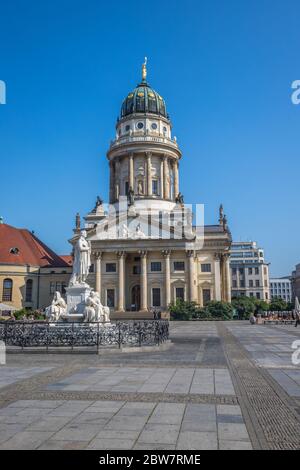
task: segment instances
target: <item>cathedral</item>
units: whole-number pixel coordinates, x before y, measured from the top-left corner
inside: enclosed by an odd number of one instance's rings
[[[164,99],[147,82],[146,60],[142,67],[142,79],[135,89],[128,93],[122,104],[119,118],[117,120],[115,138],[110,144],[107,154],[109,169],[109,202],[106,206],[98,196],[95,208],[85,216],[85,229],[92,252],[92,264],[88,282],[100,294],[102,303],[110,307],[112,318],[150,318],[155,310],[167,317],[169,304],[179,299],[195,302],[201,306],[212,300],[230,301],[231,293],[229,258],[231,235],[221,206],[217,225],[204,226],[203,217],[196,217],[193,208],[185,203],[180,188],[180,166],[182,154],[176,138],[172,134],[172,126]],[[75,243],[81,228],[80,219],[78,214],[71,244]]]

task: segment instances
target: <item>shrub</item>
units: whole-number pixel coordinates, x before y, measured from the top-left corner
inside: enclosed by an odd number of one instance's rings
[[[238,317],[241,319],[249,319],[250,315],[255,313],[256,307],[256,300],[253,298],[244,296],[240,296],[232,299],[232,304],[233,308],[237,311]]]
[[[184,300],[177,299],[176,302],[172,302],[169,306],[170,316],[171,320],[191,320],[193,315],[197,309],[198,305],[194,302],[182,301]]]
[[[207,318],[209,317],[221,319],[225,320],[232,319],[233,313],[233,308],[231,304],[226,302],[218,301],[211,301],[206,305],[205,310],[207,314],[206,316]]]

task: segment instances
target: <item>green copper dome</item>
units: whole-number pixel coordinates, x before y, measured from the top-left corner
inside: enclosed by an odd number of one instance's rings
[[[147,58],[145,56],[145,60],[142,66],[142,82],[130,93],[127,96],[123,102],[121,110],[121,118],[136,113],[148,113],[155,114],[163,116],[167,118],[166,107],[165,102],[161,96],[154,90],[150,87],[146,80],[147,76],[147,70],[146,66],[147,62]]]
[[[142,81],[131,93],[129,93],[123,102],[121,110],[121,118],[129,115],[135,113],[150,113],[159,115],[167,117],[165,101],[157,92],[150,87],[146,81]]]

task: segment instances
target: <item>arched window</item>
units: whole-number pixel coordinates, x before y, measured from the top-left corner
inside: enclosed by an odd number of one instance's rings
[[[33,287],[33,283],[32,279],[30,279],[26,281],[26,294],[25,296],[26,302],[32,302],[32,295]]]
[[[13,282],[11,279],[4,279],[3,284],[3,291],[2,300],[5,301],[12,301]]]

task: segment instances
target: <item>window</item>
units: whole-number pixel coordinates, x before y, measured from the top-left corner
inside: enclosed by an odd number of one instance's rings
[[[128,195],[129,191],[129,183],[127,180],[125,183],[125,195]]]
[[[126,125],[125,128],[125,130],[127,133],[130,129],[130,125]]]
[[[156,123],[152,123],[151,126],[152,129],[155,130],[156,130],[158,126],[157,125]]]
[[[244,268],[239,268],[239,272],[240,276],[243,276],[244,274]]]
[[[115,289],[107,289],[107,306],[111,308],[114,308],[115,306]]]
[[[116,263],[106,263],[106,272],[109,273],[115,273],[116,271]]]
[[[94,273],[95,269],[94,268],[94,264],[91,264],[89,269],[89,273]]]
[[[253,268],[252,270],[252,268],[248,268],[248,274],[251,275],[252,275]]]
[[[250,292],[250,297],[254,297],[254,293],[252,292]]]
[[[209,264],[201,264],[201,272],[211,272],[211,264],[207,263]]]
[[[244,289],[245,285],[245,281],[244,280],[240,280],[240,287],[243,287]]]
[[[50,282],[50,294],[54,294],[55,292],[55,283],[54,282]]]
[[[255,267],[255,275],[258,275],[259,273],[259,268],[257,267]]]
[[[140,129],[142,129],[144,126],[143,122],[138,122],[137,124],[137,128]]]
[[[162,270],[161,263],[162,262],[151,262],[151,271],[154,272],[160,272]]]
[[[259,287],[260,285],[260,281],[258,280],[257,279],[255,283],[256,287]]]
[[[258,291],[256,294],[256,298],[259,299],[260,299],[260,294]]]
[[[249,280],[249,287],[253,287],[253,280]]]
[[[232,268],[232,274],[235,275],[236,275],[237,271],[237,268]]]
[[[3,291],[2,300],[5,301],[12,301],[13,282],[11,279],[4,279],[3,284]]]
[[[141,269],[139,265],[134,265],[133,268],[133,274],[136,275],[140,274],[141,273]]]
[[[237,282],[238,281],[234,280],[232,282],[232,287],[235,288],[237,287]]]
[[[268,300],[268,293],[265,293],[265,299]]]
[[[26,288],[25,301],[28,302],[32,302],[32,297],[33,285],[33,281],[34,280],[30,279],[26,281]]]
[[[177,287],[175,291],[176,300],[180,300],[184,301],[184,288],[182,287]]]
[[[160,307],[161,305],[161,301],[160,288],[153,288],[152,291],[152,301],[153,307]]]
[[[208,301],[209,303],[211,299],[211,293],[210,289],[203,289],[203,304],[204,306],[207,305]]]
[[[158,180],[152,180],[152,194],[154,195],[158,195]]]
[[[267,272],[267,268],[268,267],[264,266],[264,273],[266,276]]]
[[[184,271],[185,269],[185,263],[182,261],[175,261],[174,264],[174,271]]]

